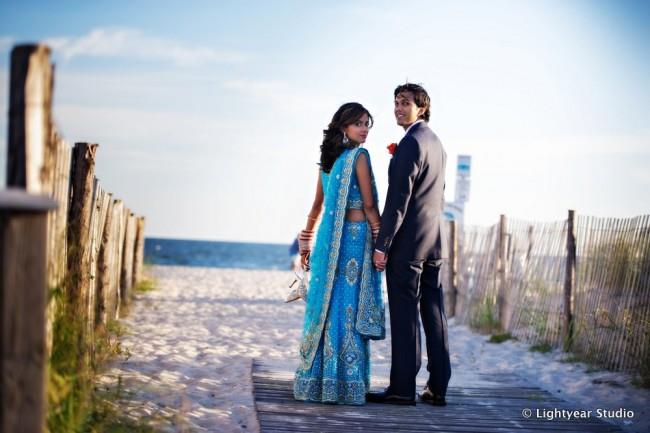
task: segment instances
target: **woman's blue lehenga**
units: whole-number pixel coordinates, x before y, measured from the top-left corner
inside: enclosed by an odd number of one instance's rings
[[[324,196],[324,207],[315,245],[310,260],[311,272],[300,352],[300,364],[296,372],[294,382],[294,397],[298,400],[347,404],[364,404],[370,381],[370,362],[369,339],[385,339],[384,314],[380,275],[373,267],[371,262],[373,243],[370,229],[366,221],[356,222],[345,220],[346,209],[363,209],[363,204],[355,171],[356,158],[363,152],[370,163],[366,149],[354,148],[343,152],[336,161],[330,173],[321,173]],[[372,185],[374,199],[377,204],[377,194],[373,178]]]

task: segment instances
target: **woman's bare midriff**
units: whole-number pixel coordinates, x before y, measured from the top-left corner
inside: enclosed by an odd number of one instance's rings
[[[347,209],[346,212],[345,219],[349,221],[359,222],[361,221],[365,221],[366,219],[365,213],[363,210],[357,209]]]

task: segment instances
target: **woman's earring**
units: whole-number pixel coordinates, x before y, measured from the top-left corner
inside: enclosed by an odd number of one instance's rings
[[[342,143],[346,145],[349,143],[349,140],[344,130],[343,132],[343,138]]]

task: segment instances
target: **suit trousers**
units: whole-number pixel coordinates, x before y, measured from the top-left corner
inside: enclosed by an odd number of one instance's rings
[[[451,373],[447,329],[447,323],[444,307],[442,287],[440,282],[441,272],[441,261],[402,260],[394,255],[389,257],[386,270],[387,286],[390,314],[391,336],[391,351],[392,355],[389,392],[393,394],[414,398],[416,390],[416,378],[421,366],[420,331],[420,316],[425,336],[428,360],[427,369],[429,373],[428,386],[433,392],[445,396]]]

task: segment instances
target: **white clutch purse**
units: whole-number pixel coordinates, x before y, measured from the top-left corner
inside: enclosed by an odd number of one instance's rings
[[[293,302],[299,299],[307,300],[307,295],[309,275],[308,271],[304,272],[303,273],[301,269],[300,273],[296,272],[295,274],[296,278],[294,280],[289,286],[290,289],[293,288],[289,294],[286,299],[285,303]],[[296,283],[298,283],[298,287],[292,288],[294,287]]]

